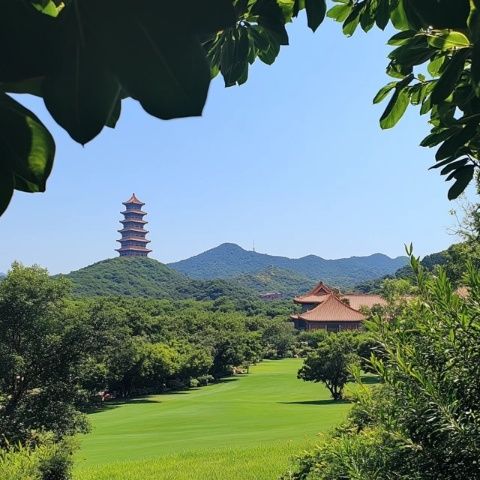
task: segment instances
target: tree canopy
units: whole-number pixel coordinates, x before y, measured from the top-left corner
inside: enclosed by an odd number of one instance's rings
[[[9,94],[27,93],[43,97],[46,107],[56,122],[66,130],[75,141],[85,144],[98,135],[105,126],[114,127],[120,115],[122,99],[130,97],[138,101],[146,112],[161,119],[200,115],[206,100],[211,77],[221,74],[227,87],[247,81],[249,65],[258,59],[267,64],[274,62],[282,46],[289,42],[285,25],[306,9],[308,26],[315,32],[326,16],[342,23],[343,33],[350,37],[358,27],[367,32],[375,26],[383,30],[390,24],[398,31],[388,42],[394,48],[389,56],[387,72],[394,80],[381,89],[374,99],[375,104],[391,96],[380,120],[381,128],[393,128],[410,105],[419,106],[421,115],[428,115],[432,130],[420,145],[437,148],[433,168],[441,168],[440,173],[453,182],[448,194],[452,200],[462,193],[479,168],[480,68],[480,0],[334,0],[327,11],[327,0],[208,0],[201,2],[186,0],[173,2],[142,0],[133,4],[127,0],[95,2],[91,0],[8,0],[4,2],[0,26],[0,128],[0,215],[6,209],[15,190],[30,192],[44,191],[55,157],[55,140],[39,119]],[[42,48],[32,48],[41,39]]]

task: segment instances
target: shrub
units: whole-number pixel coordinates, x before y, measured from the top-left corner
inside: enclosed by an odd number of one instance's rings
[[[417,259],[412,258],[412,266],[417,275],[419,287],[419,297],[410,301],[394,318],[376,318],[369,327],[382,347],[382,358],[373,356],[371,364],[384,383],[373,388],[359,386],[355,406],[351,412],[348,423],[334,433],[316,451],[298,460],[296,471],[288,473],[285,479],[300,480],[368,480],[372,479],[425,480],[451,480],[480,479],[480,273],[471,266],[464,280],[469,292],[466,298],[458,297],[442,269],[433,277],[427,277],[420,267]]]
[[[28,447],[20,445],[14,447],[10,446],[0,450],[0,470],[2,480],[71,480],[72,456],[74,445],[70,439],[56,443],[50,438],[44,437],[39,445],[32,447]]]

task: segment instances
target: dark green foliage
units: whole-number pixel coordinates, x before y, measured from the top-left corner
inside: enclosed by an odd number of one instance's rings
[[[159,262],[153,259],[142,257],[119,257],[111,259],[104,260],[64,276],[72,281],[74,294],[85,296],[108,296],[113,295],[122,296],[162,298],[180,299],[193,298],[200,300],[209,299],[214,300],[223,296],[227,296],[237,299],[247,299],[253,301],[257,296],[254,292],[230,282],[220,280],[214,281],[194,281]]]
[[[79,398],[76,376],[84,351],[82,329],[76,320],[70,316],[65,304],[65,298],[68,292],[68,284],[62,280],[49,279],[47,272],[36,267],[27,268],[14,264],[8,275],[0,284],[0,387],[0,428],[2,435],[0,442],[27,442],[34,432],[51,431],[59,438],[85,428],[85,421],[75,406]]]
[[[480,278],[478,270],[469,265],[463,280],[470,290],[467,298],[458,297],[442,269],[434,278],[423,271],[417,259],[412,258],[412,267],[418,282],[419,298],[410,302],[392,319],[378,318],[369,325],[372,333],[383,349],[382,357],[376,355],[371,362],[372,367],[384,382],[373,388],[359,387],[356,403],[347,425],[340,429],[315,451],[301,459],[296,470],[284,477],[293,480],[340,480],[357,478],[374,479],[396,478],[402,480],[454,480],[479,478],[480,436],[479,384],[480,366],[479,320]]]
[[[24,446],[18,445],[9,447],[0,451],[0,471],[2,474],[2,479],[9,480],[70,480],[72,471],[72,454],[75,448],[75,444],[69,439],[63,440],[59,442],[54,442],[50,435],[38,436],[35,446]]]
[[[4,134],[0,140],[1,178],[0,215],[6,209],[14,189],[32,192],[43,191],[51,168],[55,150],[54,142],[48,131],[34,115],[4,93],[29,93],[42,96],[51,115],[75,140],[83,144],[93,139],[106,126],[114,126],[119,115],[121,99],[129,96],[139,101],[145,111],[159,118],[168,119],[202,114],[210,82],[210,66],[198,35],[216,32],[235,23],[235,13],[230,0],[210,0],[199,4],[191,0],[168,3],[145,0],[133,9],[127,0],[95,2],[91,0],[56,2],[17,0],[3,2],[0,23],[0,125]],[[42,48],[34,48],[40,41]]]
[[[319,279],[333,286],[344,287],[350,287],[361,281],[377,278],[386,274],[393,273],[407,262],[406,257],[398,257],[393,259],[381,254],[375,254],[365,257],[356,257],[334,260],[328,260],[312,255],[296,259],[292,259],[247,251],[236,245],[227,243],[185,260],[169,264],[170,267],[193,278],[203,279],[222,278],[229,278],[244,274],[261,274],[267,270],[270,276],[275,273],[275,269],[288,270],[298,275],[311,279],[310,289]],[[247,285],[252,283],[251,277],[246,279],[241,277],[240,282],[247,280]],[[302,279],[301,286],[305,283]]]
[[[303,366],[298,373],[298,378],[302,379],[306,381],[320,382],[324,383],[331,393],[333,400],[341,400],[343,397],[343,389],[350,377],[349,369],[354,363],[358,362],[358,358],[356,354],[357,346],[357,340],[352,334],[348,333],[328,334],[306,358]]]
[[[273,292],[277,292],[282,294],[283,298],[290,299],[295,296],[308,291],[312,288],[313,283],[313,279],[307,277],[292,271],[275,267],[271,267],[261,271],[253,273],[246,273],[235,277],[231,280],[245,288],[251,289],[260,293]]]

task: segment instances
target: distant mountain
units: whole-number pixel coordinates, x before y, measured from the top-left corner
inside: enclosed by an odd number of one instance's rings
[[[379,293],[382,287],[383,281],[388,278],[405,279],[414,279],[414,273],[409,263],[407,263],[392,274],[385,275],[376,279],[365,281],[355,285],[354,289],[364,293]],[[427,255],[420,261],[420,263],[426,271],[432,271],[441,266],[445,265],[448,259],[448,250],[442,251]]]
[[[347,288],[359,283],[393,273],[407,263],[407,257],[392,258],[379,253],[363,257],[353,257],[334,260],[327,260],[314,255],[310,255],[297,259],[278,256],[273,256],[245,250],[236,244],[226,243],[185,260],[168,264],[169,267],[194,279],[223,279],[230,278],[244,274],[255,274],[272,267],[291,271],[315,281],[321,280],[333,286]]]
[[[84,296],[124,296],[181,299],[191,298],[200,299],[215,299],[221,296],[228,296],[232,298],[257,298],[257,293],[237,283],[224,280],[192,280],[182,274],[175,271],[156,260],[144,257],[119,257],[102,261],[62,276],[72,281],[75,295]]]
[[[281,293],[284,298],[292,297],[309,290],[315,285],[312,279],[289,270],[286,270],[275,267],[270,267],[257,273],[248,273],[232,278],[230,282],[234,282],[243,287],[254,290],[260,293],[275,292]]]

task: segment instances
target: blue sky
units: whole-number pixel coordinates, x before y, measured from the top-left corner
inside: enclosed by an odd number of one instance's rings
[[[302,17],[289,27],[291,45],[284,48],[273,67],[258,63],[251,69],[249,81],[244,86],[225,89],[221,77],[214,80],[203,117],[163,122],[145,114],[134,101],[124,102],[121,120],[115,130],[108,129],[84,148],[74,142],[49,117],[38,99],[23,99],[48,125],[58,142],[56,163],[45,194],[16,194],[7,213],[0,219],[0,271],[6,271],[13,260],[43,265],[53,273],[67,272],[116,255],[121,203],[134,192],[147,204],[152,256],[165,263],[185,258],[225,242],[233,242],[250,249],[254,240],[258,252],[294,257],[315,254],[329,259],[382,252],[392,256],[402,255],[404,243],[413,241],[417,254],[422,255],[443,249],[456,240],[446,230],[454,223],[448,211],[457,205],[446,198],[448,187],[436,172],[427,172],[435,152],[417,146],[428,130],[426,119],[412,109],[394,130],[381,131],[377,122],[385,105],[372,106],[373,95],[389,80],[385,73],[388,34],[376,31],[344,39],[339,25],[328,19],[314,35],[308,30]]]

